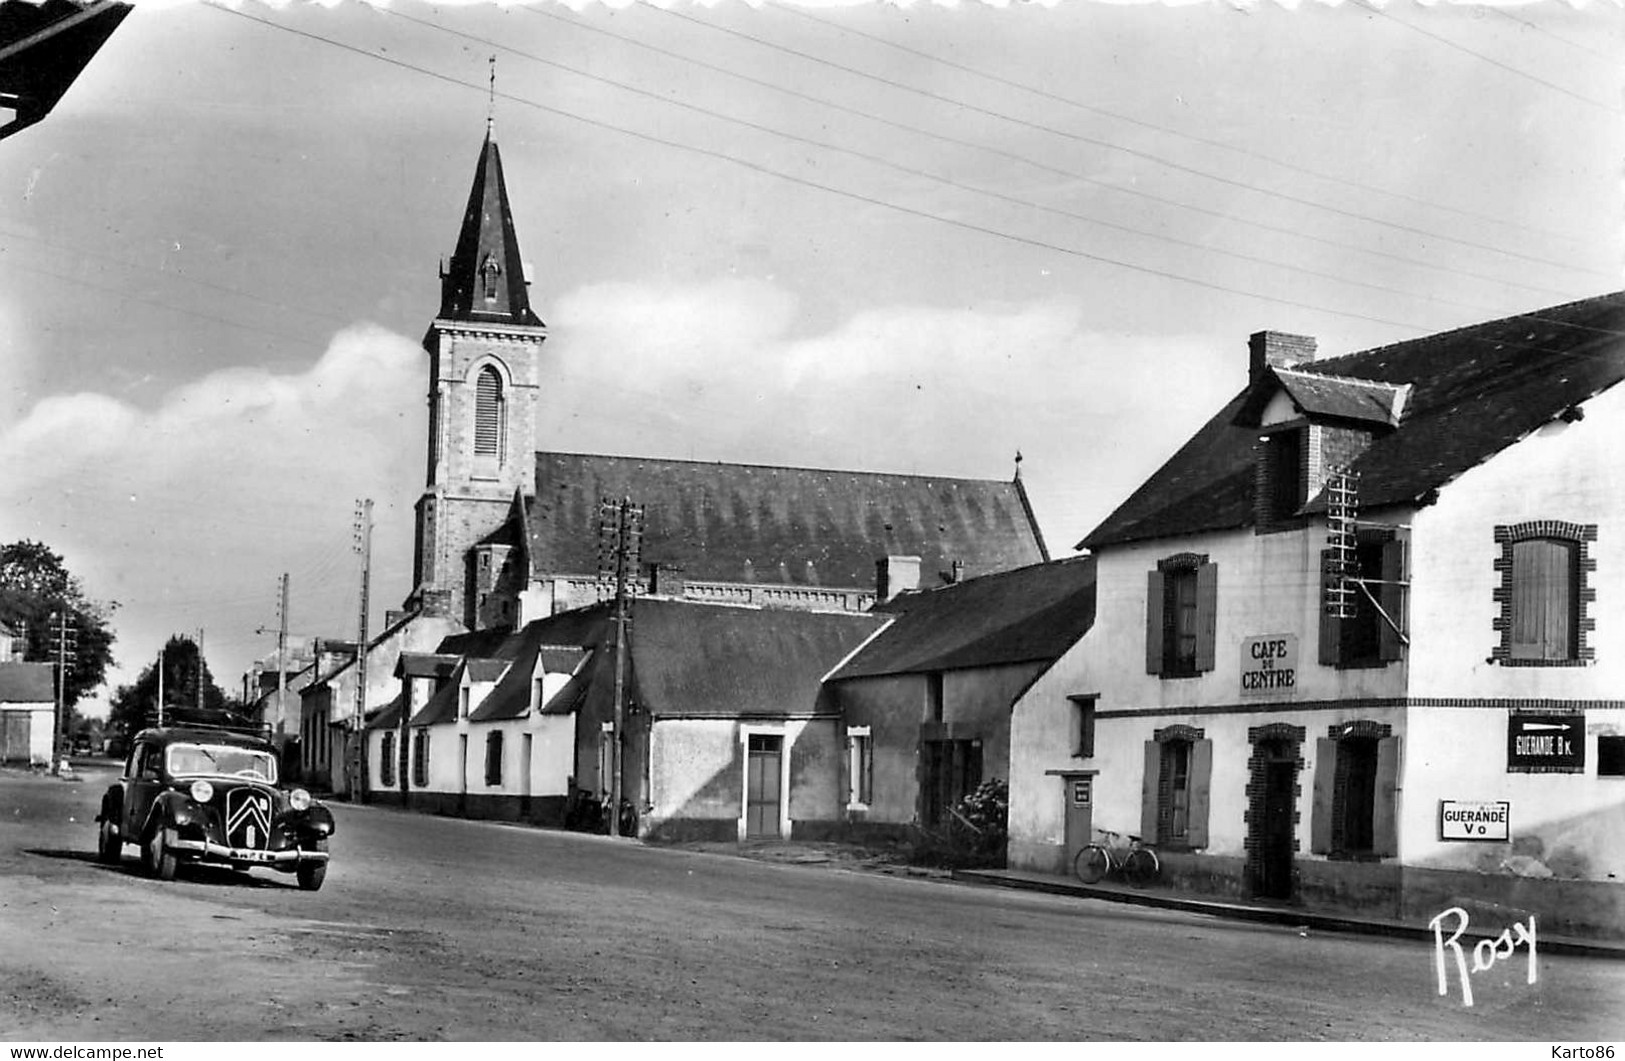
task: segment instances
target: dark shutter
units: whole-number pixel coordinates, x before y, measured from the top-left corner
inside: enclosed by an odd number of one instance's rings
[[[1165,579],[1163,573],[1157,570],[1148,571],[1146,646],[1146,670],[1148,674],[1162,675],[1164,667],[1164,605]]]
[[[1378,597],[1381,607],[1393,623],[1380,619],[1380,658],[1384,661],[1400,660],[1403,655],[1403,645],[1399,635],[1406,625],[1404,586],[1397,584],[1405,579],[1406,542],[1393,538],[1382,545],[1381,574],[1382,583]]]
[[[1317,739],[1312,799],[1310,839],[1311,853],[1326,854],[1331,851],[1333,827],[1332,817],[1335,799],[1335,784],[1338,741],[1328,738]]]
[[[1208,825],[1210,802],[1209,796],[1212,759],[1212,742],[1209,738],[1192,742],[1188,782],[1188,805],[1187,842],[1192,849],[1200,849],[1208,846]]]
[[[1140,828],[1140,836],[1148,842],[1154,842],[1158,835],[1158,800],[1161,760],[1161,744],[1154,740],[1144,742],[1144,772],[1142,782],[1142,818]]]
[[[1342,620],[1331,614],[1327,590],[1332,586],[1333,550],[1321,550],[1321,592],[1318,604],[1319,624],[1319,662],[1326,666],[1337,666],[1342,660],[1341,650]]]
[[[1197,600],[1196,605],[1196,670],[1200,673],[1210,672],[1215,668],[1216,654],[1217,564],[1207,563],[1196,567]]]
[[[1377,741],[1376,789],[1373,802],[1373,854],[1384,857],[1398,856],[1397,829],[1397,798],[1400,737],[1386,737]]]

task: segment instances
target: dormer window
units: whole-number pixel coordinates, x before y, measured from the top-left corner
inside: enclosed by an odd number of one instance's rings
[[[1259,499],[1258,521],[1260,528],[1293,519],[1307,498],[1309,476],[1310,426],[1300,426],[1279,430],[1261,436],[1257,484]]]
[[[484,299],[488,302],[495,302],[498,297],[498,284],[501,272],[501,268],[494,255],[487,254],[480,267],[479,271]]]

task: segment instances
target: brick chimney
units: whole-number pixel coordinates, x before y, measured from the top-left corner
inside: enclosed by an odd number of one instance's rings
[[[876,595],[878,602],[887,602],[903,592],[919,588],[921,558],[917,556],[888,556],[877,561]]]
[[[684,569],[680,566],[669,564],[658,563],[649,565],[649,594],[678,598],[685,596],[685,586]]]
[[[1317,343],[1314,337],[1274,331],[1261,331],[1251,334],[1249,341],[1250,356],[1249,382],[1255,382],[1262,374],[1266,366],[1276,368],[1286,368],[1315,360]]]

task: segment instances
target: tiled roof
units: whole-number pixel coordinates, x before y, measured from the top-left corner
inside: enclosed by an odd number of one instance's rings
[[[1398,429],[1377,436],[1350,468],[1360,474],[1360,503],[1363,510],[1418,501],[1576,405],[1625,379],[1625,291],[1296,367],[1298,372],[1412,386]],[[1088,548],[1252,525],[1255,430],[1233,423],[1250,393],[1246,390],[1227,405],[1079,545]]]
[[[593,573],[598,569],[598,514],[602,497],[628,497],[645,509],[642,562],[681,566],[686,579],[860,588],[874,586],[876,561],[887,555],[920,556],[923,584],[935,584],[960,560],[969,576],[1020,567],[1048,559],[1021,483],[578,454],[536,453],[536,495],[528,511],[533,572]]]
[[[398,658],[395,673],[397,677],[408,678],[444,678],[449,676],[455,669],[461,657],[450,653],[402,652]]]
[[[0,662],[0,704],[55,704],[55,693],[51,664],[31,662]]]
[[[696,715],[750,717],[811,714],[818,708],[822,679],[887,620],[882,616],[863,613],[814,612],[792,609],[759,609],[671,600],[645,599],[634,602],[631,642],[632,671],[638,706],[656,716]],[[592,694],[599,695],[598,678]]]
[[[1404,386],[1359,379],[1328,376],[1311,371],[1275,368],[1268,370],[1300,411],[1315,421],[1346,421],[1361,425],[1397,426],[1406,390]],[[1249,418],[1245,409],[1241,418],[1245,426],[1256,426],[1256,419]],[[1256,394],[1269,394],[1268,388],[1256,388]]]
[[[975,579],[936,590],[902,596],[885,607],[898,617],[832,676],[831,680],[1055,660],[1091,628],[1095,613],[1095,560],[1091,557],[1076,557]]]
[[[512,662],[506,673],[470,717],[470,721],[487,721],[521,717],[529,708],[536,660],[540,655],[547,673],[572,672],[605,636],[610,608],[607,603],[561,613],[528,624],[504,643],[501,655]],[[543,707],[542,714],[567,713],[580,690],[565,688]]]

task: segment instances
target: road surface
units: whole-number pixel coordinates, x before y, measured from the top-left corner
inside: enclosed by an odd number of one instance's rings
[[[320,893],[300,892],[287,875],[192,871],[167,884],[142,877],[132,846],[118,869],[95,863],[95,809],[112,772],[103,767],[74,782],[0,770],[0,1041],[712,1039],[1479,1040],[1592,1041],[1625,1039],[1625,962],[1540,954],[1537,984],[1527,985],[1522,958],[1473,977],[1474,1007],[1438,995],[1431,943],[1296,931],[1109,903],[811,866],[781,865],[592,837],[337,804],[332,866]]]

